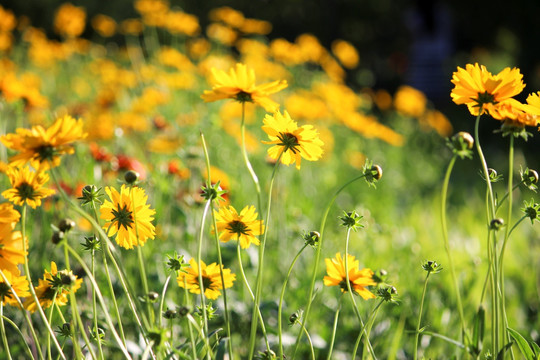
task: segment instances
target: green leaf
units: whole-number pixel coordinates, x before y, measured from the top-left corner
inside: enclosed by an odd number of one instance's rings
[[[224,360],[227,352],[227,345],[228,337],[223,337],[219,342],[215,359],[218,360]]]
[[[497,360],[504,360],[504,358],[505,352],[511,348],[513,344],[513,342],[509,342],[501,349],[497,355]]]
[[[510,328],[506,328],[512,337],[516,342],[521,352],[525,357],[528,360],[536,360],[536,357],[531,348],[528,341],[520,334],[516,331]]]

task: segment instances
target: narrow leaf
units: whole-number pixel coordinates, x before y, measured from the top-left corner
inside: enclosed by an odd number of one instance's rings
[[[536,360],[536,357],[531,348],[528,341],[520,334],[517,331],[510,328],[506,328],[512,337],[516,342],[521,352],[525,357],[528,360]]]

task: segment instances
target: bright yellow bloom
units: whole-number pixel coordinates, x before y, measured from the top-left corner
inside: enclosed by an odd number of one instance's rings
[[[69,3],[63,3],[58,9],[55,15],[54,24],[54,28],[57,33],[65,37],[70,38],[76,37],[82,34],[83,30],[84,31],[86,19],[86,14],[84,8],[75,6]]]
[[[222,283],[219,264],[214,263],[207,265],[201,260],[200,272],[201,271],[204,293],[207,298],[213,300],[217,299],[221,294],[221,289],[232,287],[233,283],[236,279],[236,275],[232,273],[230,269],[222,268],[223,274],[224,284]],[[184,272],[179,272],[177,279],[178,284],[180,287],[188,289],[191,293],[200,294],[199,273],[199,269],[194,258],[189,261],[190,267]]]
[[[23,250],[23,239],[20,231],[13,231],[16,225],[16,221],[11,223],[0,223],[0,269],[9,271],[15,273],[19,271],[17,265],[23,263],[26,254]]]
[[[4,304],[8,304],[12,306],[18,306],[18,303],[12,291],[20,298],[27,297],[30,295],[29,288],[29,284],[26,276],[21,276],[19,270],[13,272],[3,269],[1,269],[7,281],[7,283],[4,279],[4,277],[0,276],[0,303]]]
[[[261,127],[266,133],[271,141],[262,141],[263,143],[275,145],[268,149],[268,154],[271,158],[276,160],[279,158],[282,163],[288,166],[293,163],[296,163],[296,168],[300,170],[301,158],[311,161],[315,161],[322,157],[323,152],[322,148],[323,142],[319,139],[317,130],[311,125],[305,125],[298,127],[296,122],[292,119],[286,110],[283,115],[278,111],[271,115],[266,115],[263,121],[265,125]]]
[[[375,298],[375,295],[365,288],[368,286],[376,285],[376,283],[373,279],[373,271],[367,268],[360,270],[359,267],[359,261],[352,255],[348,254],[347,263],[347,271],[349,275],[349,281],[351,290],[356,294],[360,295],[364,300]],[[339,286],[342,292],[348,291],[346,280],[345,259],[341,257],[339,251],[334,259],[325,259],[328,275],[323,278],[324,285],[329,286]]]
[[[155,209],[150,209],[150,205],[146,204],[147,196],[142,188],[136,187],[128,187],[122,184],[120,193],[115,189],[107,186],[105,190],[111,201],[107,200],[101,206],[100,210],[101,216],[106,222],[103,228],[107,231],[107,235],[112,236],[116,235],[116,242],[121,246],[127,249],[131,249],[135,246],[144,245],[148,238],[154,239],[155,235],[155,226],[150,222],[154,219]]]
[[[539,109],[535,109],[535,107],[529,104],[523,104],[514,99],[509,99],[505,101],[497,104],[486,104],[486,108],[490,115],[495,119],[503,121],[508,125],[512,124],[519,127],[530,126],[534,126],[538,125],[538,117],[537,113]],[[529,97],[528,100],[533,98]]]
[[[357,67],[360,60],[359,54],[354,46],[350,43],[343,40],[340,39],[333,41],[331,46],[333,54],[337,57],[343,66],[349,69],[353,69]]]
[[[453,73],[453,77],[451,81],[455,86],[451,93],[452,100],[457,104],[466,104],[473,115],[477,115],[485,113],[485,104],[496,104],[505,100],[509,99],[518,94],[524,89],[523,76],[518,68],[505,68],[499,73],[495,75],[487,71],[486,67],[482,65],[480,66],[476,63],[475,65],[467,64],[465,69],[458,67],[457,71]]]
[[[78,140],[84,139],[87,135],[83,130],[83,122],[81,119],[77,120],[68,115],[58,118],[52,126],[46,129],[39,125],[34,126],[30,129],[25,129],[21,128],[17,129],[15,134],[11,133],[0,137],[0,141],[7,147],[18,152],[18,154],[10,158],[10,164],[14,166],[21,166],[29,162],[35,169],[42,170],[46,170],[52,167],[57,167],[60,163],[60,156],[64,154],[73,154],[74,150],[71,144]]]
[[[35,289],[37,297],[42,308],[45,309],[51,306],[53,302],[59,306],[63,306],[67,304],[68,300],[68,294],[71,292],[75,293],[81,286],[83,280],[74,275],[71,271],[66,270],[58,271],[57,266],[55,262],[51,262],[51,272],[45,270],[43,277],[43,279],[39,279],[39,284]],[[33,312],[38,308],[33,297],[28,297],[23,304],[28,311]]]
[[[26,204],[35,209],[36,207],[41,205],[41,199],[49,196],[55,193],[55,191],[51,189],[43,188],[44,184],[49,180],[48,174],[41,172],[36,172],[30,171],[29,167],[17,168],[9,167],[6,171],[10,181],[12,188],[4,191],[1,195],[16,205],[21,205]]]
[[[242,102],[252,102],[261,106],[267,111],[273,112],[279,108],[279,104],[270,99],[269,95],[277,92],[287,87],[287,80],[276,81],[256,86],[255,83],[255,71],[242,64],[236,64],[236,68],[231,68],[228,74],[222,70],[217,70],[213,67],[211,71],[214,79],[214,84],[212,90],[205,90],[201,98],[206,102],[211,102],[223,99],[233,99]]]
[[[114,35],[116,31],[117,27],[116,21],[112,18],[106,15],[98,14],[92,18],[91,23],[93,28],[103,37],[110,37]]]
[[[403,85],[398,88],[395,94],[394,99],[394,106],[398,112],[411,117],[418,118],[422,116],[426,110],[427,102],[427,98],[424,93],[410,86]]]
[[[18,222],[20,218],[20,215],[18,211],[14,209],[12,204],[10,203],[3,203],[1,204],[0,205],[0,223],[7,223]]]
[[[254,206],[247,206],[242,209],[239,215],[233,206],[224,207],[215,212],[217,225],[217,229],[219,234],[219,239],[223,242],[227,242],[231,240],[237,240],[240,242],[240,246],[244,249],[248,248],[251,244],[259,245],[260,241],[255,237],[263,234],[265,228],[262,220],[257,220],[258,215]]]

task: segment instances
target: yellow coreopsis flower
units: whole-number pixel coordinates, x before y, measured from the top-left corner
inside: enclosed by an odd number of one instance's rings
[[[256,237],[263,234],[265,229],[262,220],[257,220],[258,215],[254,206],[245,206],[239,214],[233,206],[219,208],[219,211],[215,211],[217,226],[217,230],[219,234],[219,239],[223,242],[227,242],[231,240],[239,240],[241,248],[245,249],[249,247],[251,243],[259,246],[260,242]]]
[[[499,74],[494,75],[488,71],[485,66],[476,64],[467,64],[465,69],[458,67],[457,71],[453,73],[452,82],[455,86],[451,93],[452,100],[458,105],[463,104],[467,105],[471,114],[477,115],[485,113],[485,104],[496,104],[505,100],[509,99],[518,94],[524,89],[523,76],[517,68],[505,68]]]
[[[373,271],[367,268],[360,270],[359,267],[359,261],[355,259],[355,257],[349,254],[347,258],[347,271],[345,268],[345,260],[339,252],[334,259],[325,259],[328,275],[323,278],[324,285],[329,286],[339,286],[342,292],[348,291],[348,287],[346,281],[346,274],[348,271],[350,287],[353,293],[360,295],[364,300],[375,298],[375,295],[365,288],[369,286],[377,284],[373,279]]]
[[[76,292],[81,286],[83,280],[74,275],[71,271],[66,270],[58,271],[56,263],[52,261],[51,264],[51,271],[45,270],[43,277],[43,279],[39,279],[39,284],[35,289],[36,295],[42,308],[45,309],[49,307],[54,303],[60,306],[66,305],[68,301],[68,294],[71,292]],[[28,311],[33,312],[37,309],[37,305],[35,302],[33,297],[28,297],[23,304]]]
[[[260,85],[255,85],[255,71],[242,64],[236,64],[236,67],[232,69],[227,73],[222,70],[217,70],[213,67],[211,71],[214,79],[214,84],[212,90],[205,90],[201,98],[206,102],[211,102],[224,99],[233,99],[242,102],[252,102],[261,106],[267,111],[273,112],[279,108],[279,104],[270,99],[269,95],[277,92],[287,87],[287,80],[277,80],[273,82]]]
[[[233,283],[236,279],[236,275],[232,273],[230,269],[224,268],[222,269],[224,282],[222,284],[220,268],[218,264],[214,263],[207,265],[202,261],[201,262],[200,271],[195,260],[191,259],[189,262],[191,266],[185,270],[188,272],[179,272],[177,279],[178,284],[180,287],[188,289],[191,293],[200,294],[199,271],[201,272],[204,291],[204,295],[209,299],[214,300],[218,298],[221,294],[221,289],[232,287]]]
[[[523,104],[514,99],[509,99],[505,101],[497,104],[486,104],[485,108],[494,119],[504,121],[508,125],[512,124],[521,128],[528,126],[536,126],[538,123],[538,115],[536,114],[540,109],[537,109],[529,104]]]
[[[26,254],[23,250],[23,242],[22,233],[19,231],[14,231],[16,221],[11,223],[0,223],[0,269],[9,271],[15,273],[19,271],[17,265],[23,263]]]
[[[75,6],[69,3],[63,3],[58,9],[55,15],[54,24],[54,28],[57,33],[63,36],[70,38],[80,36],[84,30],[86,19],[86,13],[84,8]]]
[[[18,154],[10,158],[10,164],[14,166],[21,166],[29,162],[35,169],[42,170],[46,170],[52,167],[57,167],[60,163],[60,156],[64,154],[71,154],[75,152],[72,143],[78,140],[84,139],[87,135],[83,130],[83,122],[81,119],[77,120],[68,115],[56,120],[53,125],[46,129],[39,125],[34,126],[30,129],[25,129],[21,128],[17,129],[15,134],[11,133],[0,137],[0,141],[7,147],[18,152]]]
[[[280,158],[280,161],[287,166],[296,162],[296,168],[300,170],[301,158],[311,161],[315,161],[322,157],[323,151],[322,147],[324,144],[319,138],[317,130],[311,125],[305,125],[298,127],[296,122],[292,120],[287,111],[282,114],[278,111],[271,115],[266,115],[263,121],[265,125],[261,127],[266,133],[271,141],[262,141],[263,143],[275,145],[268,149],[268,154],[271,158],[276,160]]]
[[[110,199],[104,202],[100,209],[101,216],[106,222],[103,227],[109,236],[116,236],[116,242],[121,246],[127,249],[131,249],[135,246],[144,245],[148,238],[154,239],[155,235],[155,227],[151,222],[154,218],[155,210],[146,204],[147,198],[143,189],[138,187],[128,187],[122,184],[120,193],[115,189],[107,186],[105,190]]]
[[[18,306],[18,303],[14,294],[14,293],[20,298],[27,297],[30,295],[29,288],[29,284],[26,276],[21,276],[19,270],[15,270],[14,273],[8,270],[2,269],[1,270],[7,281],[7,283],[4,279],[4,277],[0,276],[0,303],[9,305],[14,306]]]
[[[10,203],[3,203],[1,204],[0,205],[0,223],[9,223],[18,222],[20,218],[20,213],[16,210],[14,209],[12,204]]]
[[[44,188],[44,184],[49,180],[48,174],[41,172],[33,172],[27,167],[19,168],[9,167],[6,171],[10,181],[12,188],[4,191],[1,195],[16,205],[21,205],[28,204],[30,207],[35,208],[41,205],[41,200],[55,193],[55,190]]]

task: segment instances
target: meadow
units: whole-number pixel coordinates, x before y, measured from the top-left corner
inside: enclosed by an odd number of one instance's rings
[[[53,20],[56,39],[0,6],[0,226],[0,311],[1,359],[23,359],[540,359],[540,270],[538,173],[529,166],[539,160],[522,144],[539,134],[540,91],[526,87],[520,70],[509,64],[495,70],[473,62],[456,67],[449,96],[470,120],[467,128],[454,128],[452,118],[442,113],[418,90],[404,84],[395,91],[352,86],[346,77],[349,70],[361,68],[361,56],[351,43],[337,39],[328,50],[311,34],[302,34],[293,43],[284,39],[267,40],[273,25],[225,6],[209,12],[210,25],[202,30],[197,18],[160,0],[138,0],[133,3],[140,17],[117,22],[104,14],[87,19],[84,8],[61,4]],[[89,25],[96,33],[93,39],[80,37]],[[119,33],[124,39],[123,45],[108,40]],[[524,102],[513,99],[528,93]]]

